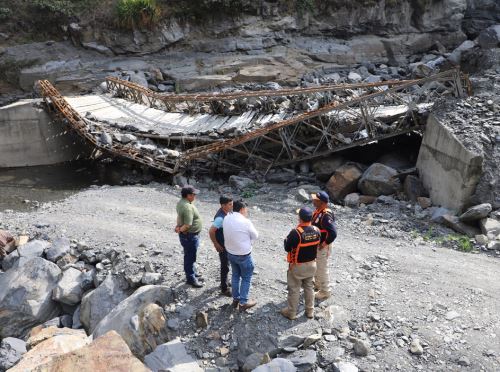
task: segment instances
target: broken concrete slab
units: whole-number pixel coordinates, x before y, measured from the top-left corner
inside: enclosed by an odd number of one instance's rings
[[[442,206],[455,211],[460,211],[468,204],[482,173],[482,166],[483,160],[482,156],[469,151],[432,113],[428,119],[424,136],[418,157],[417,166],[421,179],[425,187],[429,192],[433,204]]]

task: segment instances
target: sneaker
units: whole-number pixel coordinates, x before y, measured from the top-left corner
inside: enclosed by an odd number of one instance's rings
[[[232,306],[234,309],[238,308],[239,302],[239,300],[237,299],[233,299]]]
[[[221,295],[228,297],[232,297],[232,294],[230,289],[228,288],[224,289],[226,290],[221,290]]]
[[[291,313],[289,309],[290,308],[284,308],[280,310],[281,315],[282,315],[290,320],[294,320],[298,317],[296,315]]]
[[[325,292],[319,291],[315,293],[315,299],[320,300],[324,300],[328,299],[331,295],[329,292]]]
[[[243,312],[253,307],[257,304],[257,302],[253,300],[249,300],[246,304],[240,304],[239,306],[239,310]]]
[[[188,281],[187,284],[195,288],[203,288],[201,287],[205,286],[196,279],[193,281]]]
[[[313,319],[314,317],[314,309],[310,309],[312,310],[306,310],[305,313],[306,317],[310,319]]]

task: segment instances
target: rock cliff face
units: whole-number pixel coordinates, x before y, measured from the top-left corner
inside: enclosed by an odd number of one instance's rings
[[[187,20],[181,17],[166,18],[155,30],[138,30],[126,32],[106,28],[94,23],[73,24],[68,29],[72,39],[76,43],[96,50],[99,44],[103,52],[110,50],[116,54],[131,53],[151,53],[167,48],[176,50],[188,48],[192,51],[225,53],[236,52],[261,53],[274,47],[285,46],[305,50],[321,61],[337,63],[386,62],[388,58],[398,58],[427,51],[438,41],[447,48],[455,47],[466,38],[462,30],[462,23],[468,8],[466,0],[372,0],[350,1],[346,0],[312,1],[295,1],[295,8],[286,1],[263,1],[257,2],[241,1],[241,12],[236,15],[208,14],[201,20]],[[297,4],[307,4],[303,9]]]

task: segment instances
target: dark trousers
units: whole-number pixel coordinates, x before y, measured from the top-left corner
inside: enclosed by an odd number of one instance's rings
[[[186,280],[191,283],[195,281],[195,270],[194,265],[196,261],[196,257],[199,244],[199,235],[190,233],[184,234],[180,233],[179,236],[180,242],[183,248],[184,252],[184,269],[186,276]]]
[[[220,278],[221,282],[220,287],[222,291],[226,291],[228,289],[228,285],[227,281],[229,270],[229,263],[227,255],[227,252],[224,250],[223,252],[219,252],[220,264]]]

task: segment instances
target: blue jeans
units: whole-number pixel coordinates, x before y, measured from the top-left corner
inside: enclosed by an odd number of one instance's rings
[[[184,234],[180,233],[179,236],[180,242],[184,250],[184,269],[186,276],[187,282],[191,283],[195,281],[195,270],[194,265],[196,261],[196,257],[199,244],[199,235],[190,233]]]
[[[233,255],[228,252],[227,254],[232,270],[232,294],[234,300],[239,300],[242,305],[246,304],[248,301],[248,295],[250,290],[251,282],[252,274],[253,276],[254,266],[253,260],[251,254],[243,256]]]

